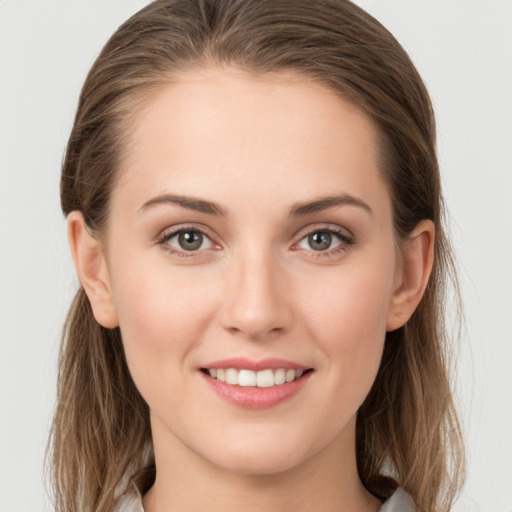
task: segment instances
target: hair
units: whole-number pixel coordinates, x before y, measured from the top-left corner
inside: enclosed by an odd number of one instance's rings
[[[361,480],[369,491],[384,500],[400,485],[412,496],[419,512],[445,512],[450,508],[465,475],[461,435],[450,386],[450,348],[444,316],[449,283],[457,283],[450,246],[443,227],[444,212],[436,151],[435,123],[432,105],[422,80],[403,48],[377,20],[347,0],[156,0],[125,22],[107,42],[85,80],[63,164],[61,182],[61,203],[65,216],[75,210],[81,211],[92,234],[101,238],[107,228],[110,192],[115,185],[127,139],[128,127],[143,104],[153,97],[152,93],[187,69],[226,65],[253,73],[292,72],[328,87],[369,115],[380,136],[380,167],[391,196],[396,241],[403,242],[422,219],[432,219],[436,230],[433,271],[421,303],[407,323],[394,332],[387,333],[381,365],[373,387],[358,412],[356,432],[357,465]],[[144,493],[154,482],[155,472],[148,407],[140,395],[128,371],[119,328],[107,329],[96,323],[86,293],[80,287],[70,309],[64,329],[59,361],[57,405],[48,446],[57,512],[86,511],[111,512],[120,494],[135,480]]]

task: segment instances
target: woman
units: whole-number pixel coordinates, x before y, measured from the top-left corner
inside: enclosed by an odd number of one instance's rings
[[[462,476],[460,433],[448,381],[443,318],[443,290],[451,265],[449,245],[444,235],[432,108],[425,87],[403,49],[380,24],[355,5],[345,1],[254,1],[158,0],[128,20],[105,45],[84,85],[62,172],[61,195],[74,262],[82,285],[69,312],[61,354],[58,405],[53,428],[54,477],[58,510],[132,511],[195,510],[264,510],[448,511]]]

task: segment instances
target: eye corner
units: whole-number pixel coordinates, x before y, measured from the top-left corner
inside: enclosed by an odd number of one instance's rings
[[[352,232],[346,228],[331,225],[321,224],[317,224],[300,231],[298,235],[298,240],[289,249],[295,252],[303,252],[305,257],[309,257],[331,259],[341,255],[349,250],[355,243],[355,238]],[[325,236],[323,242],[325,247],[321,246],[317,248],[311,247],[311,237],[317,234],[321,234]],[[337,244],[332,246],[333,242]]]
[[[184,258],[203,257],[208,251],[219,251],[222,247],[207,230],[201,227],[189,225],[183,225],[166,228],[155,238],[154,243],[173,256]],[[189,247],[184,246],[190,241]],[[185,236],[192,234],[192,237]]]

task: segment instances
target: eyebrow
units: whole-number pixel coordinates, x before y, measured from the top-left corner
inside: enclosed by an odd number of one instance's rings
[[[216,203],[188,196],[164,194],[151,199],[144,203],[138,211],[144,211],[152,207],[164,204],[173,204],[195,211],[212,215],[225,216],[226,214],[223,208]]]
[[[372,215],[373,212],[369,205],[361,199],[348,194],[338,194],[324,197],[311,201],[295,204],[290,210],[289,215],[299,217],[305,216],[338,206],[343,206],[348,205],[360,207]],[[164,194],[146,201],[139,210],[139,212],[144,211],[152,207],[165,204],[174,204],[197,212],[220,216],[225,216],[226,212],[221,206],[213,202],[193,197],[180,195]]]
[[[359,207],[367,211],[372,216],[373,212],[369,205],[361,199],[348,194],[340,194],[338,195],[326,196],[310,202],[299,203],[293,206],[290,211],[290,216],[305,216],[331,208],[337,206],[349,205]]]

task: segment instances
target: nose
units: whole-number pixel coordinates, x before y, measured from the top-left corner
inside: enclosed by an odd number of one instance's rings
[[[229,275],[225,280],[225,290],[226,296],[221,313],[221,321],[224,328],[234,334],[256,341],[265,339],[287,331],[291,324],[292,316],[284,271],[271,255],[247,255],[238,257],[228,271]]]

